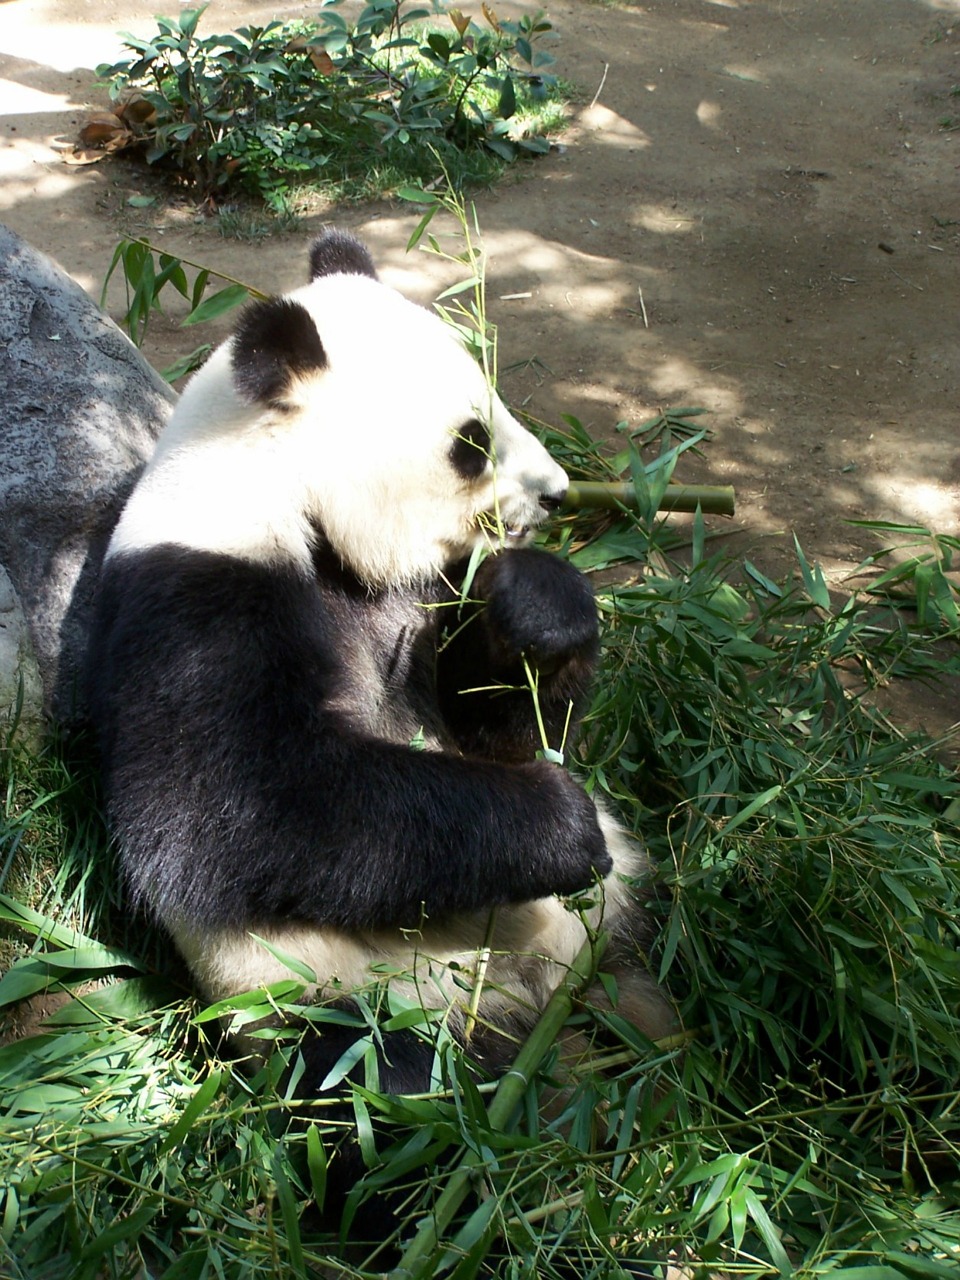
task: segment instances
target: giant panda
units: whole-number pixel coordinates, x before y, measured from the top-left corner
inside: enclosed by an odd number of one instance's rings
[[[673,1012],[649,976],[638,947],[647,929],[635,886],[647,875],[645,857],[565,770],[539,752],[568,740],[587,705],[598,654],[597,612],[589,584],[571,565],[527,543],[564,497],[568,477],[534,437],[513,418],[449,325],[380,282],[366,247],[347,234],[329,229],[312,244],[307,286],[248,307],[232,334],[188,384],[116,526],[103,563],[90,641],[89,702],[99,741],[107,809],[129,897],[163,926],[211,1002],[290,977],[287,956],[316,975],[307,998],[349,1005],[352,994],[391,974],[461,1040],[468,1038],[466,1007],[481,951],[488,962],[470,1051],[492,1072],[504,1067],[600,919],[612,939],[604,967],[616,969],[620,1012],[654,1040],[673,1028]],[[419,1092],[429,1085],[432,1058],[410,1031],[383,1038],[380,1083],[389,1092]],[[345,1047],[344,1030],[316,1023],[299,1089],[316,1092]],[[586,891],[594,896],[586,916],[563,899]]]

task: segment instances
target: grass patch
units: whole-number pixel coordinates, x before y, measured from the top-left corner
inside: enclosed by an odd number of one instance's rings
[[[900,733],[869,707],[870,688],[891,677],[933,680],[957,670],[956,637],[936,615],[921,629],[908,600],[833,599],[799,548],[795,582],[774,584],[754,566],[711,556],[699,521],[683,568],[673,561],[670,527],[642,514],[560,521],[554,542],[582,566],[640,562],[598,593],[605,628],[603,674],[580,753],[587,784],[610,795],[661,865],[661,974],[681,1003],[684,1045],[646,1046],[612,1013],[579,1006],[571,1019],[589,1042],[562,1117],[544,1118],[537,1097],[557,1066],[549,1050],[533,1083],[503,1117],[474,1083],[454,1049],[441,1043],[439,1089],[427,1098],[397,1099],[357,1087],[353,1101],[374,1185],[389,1181],[408,1190],[397,1234],[408,1241],[465,1157],[489,1195],[469,1199],[417,1256],[417,1276],[619,1276],[618,1258],[686,1262],[697,1274],[820,1277],[842,1269],[857,1280],[955,1276],[960,1253],[960,959],[957,952],[960,837],[944,812],[959,790],[927,740]],[[299,1107],[281,1088],[280,1062],[296,1045],[281,1043],[272,1062],[249,1075],[229,1054],[155,946],[120,908],[91,776],[68,768],[55,747],[37,760],[4,754],[5,804],[0,850],[7,881],[2,917],[24,956],[0,981],[0,1003],[11,1010],[21,995],[95,983],[36,1036],[0,1048],[0,1229],[9,1276],[306,1276],[327,1265],[338,1275],[370,1274],[383,1266],[383,1254],[320,1232],[309,1209],[324,1194],[325,1154],[343,1122],[290,1125]],[[612,461],[573,420],[549,442],[577,475],[603,479],[631,464],[629,450]],[[234,1006],[247,1023],[297,998],[294,982]]]

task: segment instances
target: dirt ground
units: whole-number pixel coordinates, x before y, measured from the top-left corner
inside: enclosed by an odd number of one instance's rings
[[[648,0],[644,4],[550,0],[559,71],[582,90],[560,149],[475,199],[489,257],[489,286],[507,397],[548,421],[572,412],[598,435],[676,405],[706,406],[715,435],[703,460],[684,460],[676,479],[735,484],[738,515],[713,522],[735,548],[775,575],[790,568],[793,532],[837,587],[880,541],[850,519],[920,523],[944,533],[960,534],[960,0]],[[327,211],[305,219],[297,232],[252,244],[222,238],[216,222],[184,201],[135,209],[129,197],[159,190],[150,177],[113,163],[68,170],[53,145],[74,137],[87,108],[105,101],[91,87],[93,65],[119,56],[118,31],[153,32],[152,8],[126,0],[0,0],[0,219],[58,260],[96,297],[119,235],[135,234],[264,289],[290,288],[303,280],[308,235],[333,218],[365,236],[386,280],[425,302],[449,279],[433,259],[404,252],[416,215],[392,203]],[[202,23],[207,34],[275,16],[310,15],[310,6],[213,1]],[[162,320],[152,330],[146,354],[163,368],[200,339]],[[920,717],[935,731],[960,718],[960,701],[943,690],[924,697]],[[109,295],[112,310],[123,310],[119,286]]]

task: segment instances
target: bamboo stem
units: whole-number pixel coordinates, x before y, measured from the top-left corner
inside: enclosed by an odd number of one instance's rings
[[[505,1129],[543,1059],[553,1046],[570,1013],[575,994],[588,980],[594,971],[604,940],[588,938],[530,1035],[518,1053],[511,1069],[501,1080],[487,1110],[491,1129]],[[422,1222],[419,1230],[393,1270],[388,1275],[388,1280],[425,1280],[434,1274],[434,1255],[442,1236],[470,1191],[483,1160],[475,1151],[466,1150],[430,1214]]]
[[[735,493],[732,485],[690,485],[672,484],[667,487],[658,509],[668,511],[695,512],[698,506],[706,514],[733,515],[735,510]],[[566,509],[596,508],[600,509],[637,508],[634,486],[629,482],[605,482],[571,481],[563,504]]]
[[[176,255],[178,263],[200,271],[206,271],[208,275],[225,281],[229,284],[237,285],[245,289],[252,298],[258,300],[269,300],[270,295],[235,277],[206,266],[187,258]],[[158,256],[173,256],[167,249],[159,247],[143,237],[132,237],[130,242],[139,244]]]

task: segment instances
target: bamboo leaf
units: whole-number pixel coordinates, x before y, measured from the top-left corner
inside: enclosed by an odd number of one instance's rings
[[[8,1185],[3,1194],[3,1214],[0,1223],[0,1239],[8,1246],[18,1225],[20,1214],[20,1206],[16,1186]]]
[[[178,1147],[189,1131],[193,1129],[196,1122],[213,1104],[220,1092],[224,1077],[221,1071],[214,1069],[207,1078],[199,1087],[159,1147],[159,1154],[163,1154]]]
[[[80,1256],[85,1261],[96,1259],[114,1251],[118,1246],[132,1240],[139,1239],[155,1219],[160,1209],[159,1203],[145,1205],[122,1217],[103,1230],[82,1249]]]
[[[96,1026],[105,1022],[133,1020],[153,1012],[174,1001],[180,993],[167,981],[151,976],[123,980],[73,998],[69,1003],[53,1012],[44,1022],[49,1026]]]
[[[253,932],[250,930],[250,936],[271,955],[308,985],[317,983],[317,975],[307,964]]]
[[[251,294],[245,286],[238,284],[231,284],[206,298],[189,313],[181,323],[185,327],[207,322],[218,318],[248,300]]]
[[[283,1166],[286,1155],[285,1149],[282,1143],[277,1146],[271,1163],[272,1173],[285,1230],[288,1258],[283,1274],[292,1274],[306,1280],[307,1271],[299,1220],[299,1210]]]
[[[371,1033],[358,1038],[355,1042],[346,1049],[318,1086],[321,1093],[333,1089],[345,1079],[353,1069],[363,1058],[367,1051],[373,1047]]]
[[[48,916],[40,913],[4,894],[0,894],[0,919],[15,924],[33,934],[59,946],[65,947],[88,946],[99,946],[98,941],[61,925]]]
[[[318,1209],[322,1211],[325,1205],[327,1182],[327,1158],[322,1136],[316,1125],[310,1125],[307,1130],[306,1141],[308,1168],[314,1201]]]
[[[481,282],[479,276],[473,275],[450,286],[437,296],[437,303],[447,298],[477,289]]]
[[[794,544],[803,582],[809,596],[814,603],[825,610],[830,610],[830,597],[819,565],[811,567],[805,557],[796,535],[794,535]]]
[[[254,1020],[271,1015],[275,1010],[275,1002],[289,1001],[293,1002],[303,995],[304,989],[302,982],[291,981],[279,981],[268,986],[226,998],[204,1009],[193,1018],[193,1023],[198,1026],[218,1019],[228,1014],[241,1013],[246,1015],[246,1020]]]
[[[358,1092],[354,1091],[352,1100],[357,1139],[365,1166],[369,1169],[374,1169],[380,1163],[370,1114],[365,1100]],[[375,1054],[374,1046],[369,1046],[369,1053]]]
[[[765,1244],[780,1275],[786,1279],[794,1275],[794,1268],[784,1248],[779,1234],[760,1199],[753,1190],[747,1186],[744,1197],[745,1207]]]
[[[718,838],[727,836],[754,816],[782,793],[783,789],[782,784],[777,784],[758,795],[726,822],[717,834]]]

